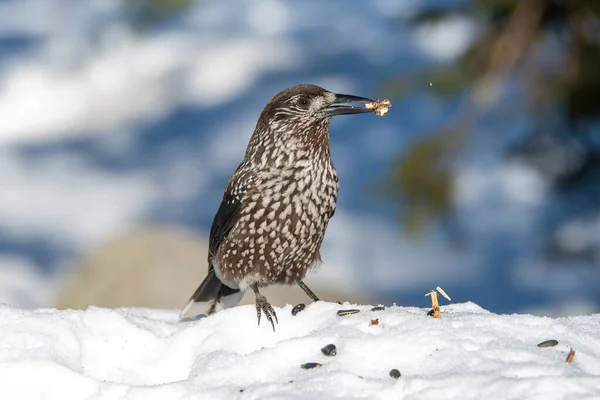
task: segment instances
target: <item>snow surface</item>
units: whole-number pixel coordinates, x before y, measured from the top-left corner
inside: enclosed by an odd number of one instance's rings
[[[242,306],[220,312],[213,316],[179,323],[176,310],[90,308],[84,311],[45,309],[27,310],[0,306],[0,398],[39,399],[236,399],[388,399],[457,399],[600,398],[600,314],[555,319],[528,315],[495,315],[470,302],[442,307],[443,317],[438,320],[426,316],[427,309],[394,306],[375,312],[371,306],[357,306],[361,313],[340,317],[335,311],[355,306],[320,302],[311,305],[295,316],[291,315],[292,305],[277,309],[279,322],[275,334],[266,321],[257,327],[254,306]],[[319,349],[330,343],[337,345],[337,356],[325,357]],[[554,338],[560,343],[553,348],[538,348],[537,343]],[[309,362],[320,362],[323,367],[307,370],[299,366]],[[564,362],[572,345],[576,353],[572,364]],[[396,380],[389,375],[390,369],[398,369],[403,375]],[[370,322],[378,318],[377,326]]]

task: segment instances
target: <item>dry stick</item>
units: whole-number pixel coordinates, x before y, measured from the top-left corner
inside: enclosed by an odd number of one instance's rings
[[[440,308],[437,296],[437,293],[433,290],[428,293],[424,296],[431,296],[432,306],[432,312],[433,310],[432,316],[435,318],[440,318],[441,316],[440,312]]]
[[[449,301],[451,301],[451,299],[443,289],[439,286],[437,286],[435,290],[432,290],[426,294],[425,295],[425,296],[429,296],[431,297],[432,305],[432,313],[431,315],[435,318],[440,318],[441,316],[439,303],[436,291],[440,293],[443,296]]]

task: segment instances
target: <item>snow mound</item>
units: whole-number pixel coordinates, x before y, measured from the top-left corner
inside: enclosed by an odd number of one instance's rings
[[[526,315],[498,315],[487,312],[471,302],[442,307],[443,317],[438,320],[428,317],[426,309],[391,306],[380,311],[364,306],[318,302],[310,305],[296,316],[291,315],[292,305],[277,309],[279,320],[275,334],[266,320],[257,327],[254,306],[242,306],[220,312],[213,316],[179,323],[176,310],[90,308],[84,311],[44,309],[26,310],[0,306],[0,398],[41,399],[161,399],[198,398],[217,399],[250,398],[339,399],[540,398],[583,398],[600,396],[600,314],[556,319]],[[337,348],[337,356],[324,356],[320,348],[333,343]],[[554,338],[559,342],[555,347],[539,348],[537,343]],[[339,317],[336,311],[355,307],[361,312]],[[571,364],[564,362],[571,347],[577,352]],[[300,365],[312,362],[323,364],[320,368],[304,369]],[[393,368],[401,372],[399,379],[389,376]]]

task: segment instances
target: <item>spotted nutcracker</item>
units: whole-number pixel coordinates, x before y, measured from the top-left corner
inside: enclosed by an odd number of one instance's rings
[[[210,231],[208,263],[208,274],[181,313],[183,319],[193,303],[204,303],[204,313],[211,314],[219,309],[236,306],[246,290],[251,287],[255,294],[258,324],[262,311],[275,330],[276,312],[265,297],[259,293],[259,288],[274,284],[298,284],[314,302],[320,299],[301,281],[320,261],[319,250],[330,218],[334,215],[338,190],[338,178],[330,156],[329,132],[331,116],[372,112],[366,105],[374,104],[373,100],[349,95],[335,94],[315,85],[298,85],[287,89],[273,97],[261,113],[242,162],[231,176]]]

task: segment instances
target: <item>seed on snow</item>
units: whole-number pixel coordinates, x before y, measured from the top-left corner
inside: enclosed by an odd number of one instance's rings
[[[383,306],[378,306],[374,307],[370,310],[373,311],[381,311],[385,310],[385,307]]]
[[[556,340],[547,340],[538,344],[537,346],[542,348],[551,347],[558,345],[558,341]]]
[[[567,363],[572,363],[573,360],[576,352],[575,351],[572,347],[571,347],[567,357],[565,361]]]
[[[303,311],[306,307],[306,305],[302,303],[300,303],[293,307],[293,308],[291,312],[293,316],[297,315],[299,312]]]
[[[389,373],[390,377],[394,378],[396,379],[400,377],[401,375],[400,371],[397,369],[392,369]]]
[[[357,309],[347,309],[345,310],[338,310],[337,313],[338,316],[344,316],[358,313],[361,311]]]
[[[329,344],[325,346],[321,349],[321,351],[322,353],[327,356],[333,356],[337,355],[337,349],[335,345],[333,344]]]
[[[301,365],[301,368],[305,369],[309,369],[318,368],[322,366],[322,364],[314,362],[309,362],[311,363],[306,363]]]

